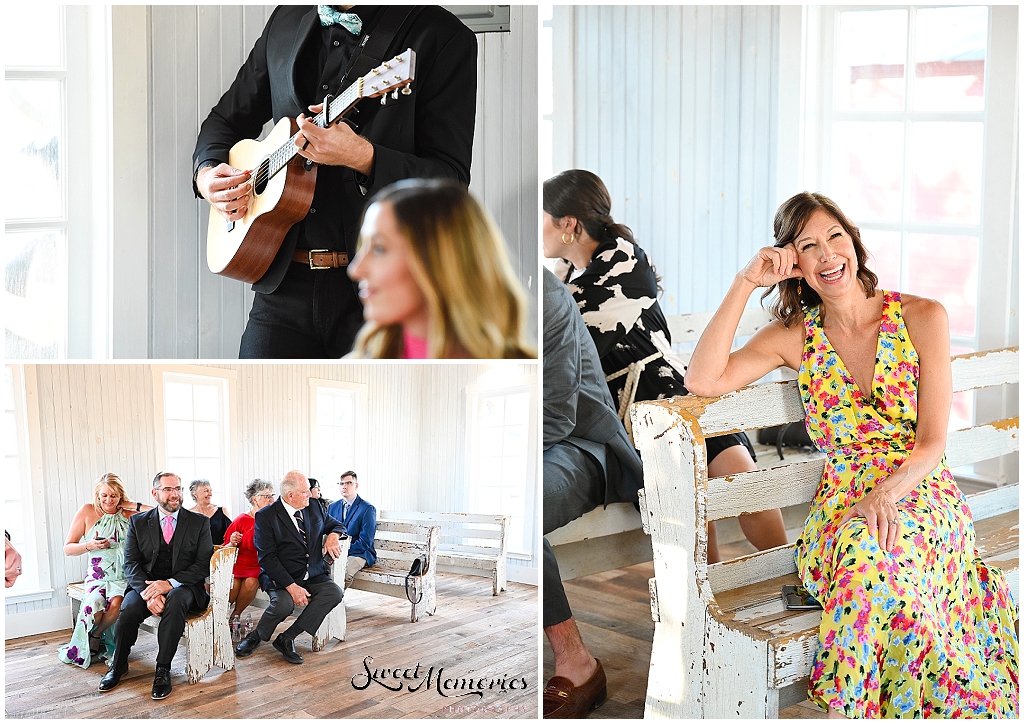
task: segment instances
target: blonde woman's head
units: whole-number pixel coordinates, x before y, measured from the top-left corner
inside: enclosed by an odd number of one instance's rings
[[[535,356],[535,351],[524,338],[525,297],[509,263],[500,231],[486,210],[456,181],[437,179],[417,179],[396,183],[383,190],[368,207],[360,237],[360,248],[349,269],[350,276],[358,282],[367,322],[356,341],[355,356],[379,358],[402,357],[404,349],[403,332],[427,339],[427,355],[432,358],[519,358]]]

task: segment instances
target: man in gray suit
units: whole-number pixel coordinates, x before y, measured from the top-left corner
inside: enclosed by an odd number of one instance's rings
[[[642,482],[641,462],[617,416],[594,343],[566,286],[544,269],[544,456],[544,535],[600,506],[618,502],[636,502]],[[580,718],[604,701],[607,682],[600,662],[591,656],[582,641],[565,596],[553,550],[545,538],[544,545],[544,629],[555,657],[555,673],[544,690],[544,718]]]

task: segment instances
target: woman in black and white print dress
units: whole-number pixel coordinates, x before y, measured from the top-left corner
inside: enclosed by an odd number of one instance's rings
[[[568,285],[596,346],[605,374],[612,377],[609,386],[622,418],[630,403],[688,394],[683,382],[685,369],[671,354],[671,341],[665,317],[658,302],[658,280],[644,250],[637,245],[629,229],[611,219],[611,198],[601,179],[589,171],[570,169],[544,182],[543,244],[545,257],[557,259],[555,275]],[[754,470],[753,451],[745,433],[709,438],[707,442],[709,476],[715,477]],[[779,509],[739,517],[740,525],[749,541],[761,550],[788,543]],[[720,560],[713,522],[708,529],[708,561]]]

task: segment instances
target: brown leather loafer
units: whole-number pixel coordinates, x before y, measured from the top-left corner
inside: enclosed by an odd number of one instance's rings
[[[574,686],[569,679],[559,676],[551,677],[543,693],[544,718],[578,719],[583,718],[592,710],[603,704],[607,697],[606,677],[601,662],[597,659],[597,667],[592,676],[581,686]]]

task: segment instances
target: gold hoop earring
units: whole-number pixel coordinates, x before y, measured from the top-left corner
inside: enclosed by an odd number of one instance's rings
[[[563,245],[570,245],[574,243],[576,237],[575,233],[569,234],[566,232],[562,234],[561,239]],[[569,241],[566,240],[567,235],[569,236]]]

